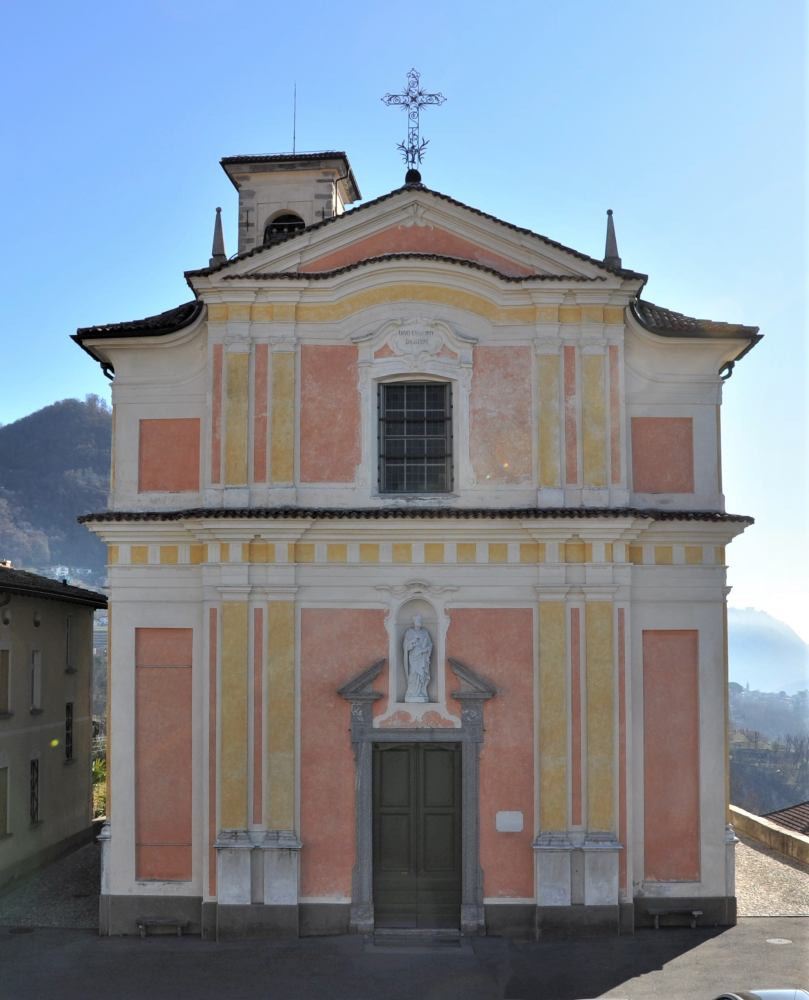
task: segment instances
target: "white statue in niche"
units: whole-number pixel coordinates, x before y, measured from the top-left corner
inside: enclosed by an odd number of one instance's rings
[[[403,658],[407,687],[404,700],[407,703],[425,703],[430,701],[427,690],[430,679],[430,663],[433,645],[429,631],[423,626],[422,616],[417,614],[413,619],[413,624],[405,631],[403,641]]]

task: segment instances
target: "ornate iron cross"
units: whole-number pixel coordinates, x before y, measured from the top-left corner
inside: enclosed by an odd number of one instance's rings
[[[400,106],[406,109],[408,114],[408,133],[406,142],[399,143],[397,147],[401,152],[408,169],[415,169],[421,162],[429,140],[419,138],[419,112],[424,106],[441,104],[447,99],[440,93],[428,94],[420,87],[420,74],[412,68],[407,75],[407,87],[402,94],[387,94],[381,99],[387,106]]]

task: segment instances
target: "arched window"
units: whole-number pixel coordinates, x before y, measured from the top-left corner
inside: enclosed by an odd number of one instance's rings
[[[302,218],[296,214],[292,213],[285,213],[276,217],[266,224],[264,231],[264,244],[270,244],[296,231],[304,228],[305,224]]]

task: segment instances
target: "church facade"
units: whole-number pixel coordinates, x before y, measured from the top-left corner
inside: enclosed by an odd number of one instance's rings
[[[733,833],[727,826],[725,548],[751,521],[724,511],[719,416],[723,380],[759,337],[755,328],[690,318],[644,300],[645,275],[621,267],[610,217],[605,258],[595,259],[426,188],[414,171],[402,188],[349,210],[360,194],[345,153],[229,157],[221,162],[239,194],[239,253],[226,258],[218,219],[211,266],[186,274],[194,299],[158,317],[78,330],[75,340],[113,375],[114,457],[109,509],[84,519],[108,545],[110,582],[110,816],[104,832],[101,932],[131,934],[142,916],[177,918],[207,936],[367,932],[385,927],[443,927],[467,933],[527,934],[567,925],[628,930],[664,912],[699,910],[709,922],[734,922]]]

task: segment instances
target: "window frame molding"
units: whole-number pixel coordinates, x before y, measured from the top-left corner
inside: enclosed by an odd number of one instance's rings
[[[359,330],[350,340],[358,347],[358,385],[360,397],[360,461],[355,486],[358,501],[365,497],[373,503],[382,504],[422,500],[426,503],[455,505],[463,493],[476,485],[470,458],[470,403],[474,348],[482,331],[472,317],[465,316],[463,333],[441,316],[403,314],[402,318],[380,322],[378,318]],[[378,409],[379,383],[400,382],[445,382],[450,384],[452,413],[452,487],[450,491],[438,493],[382,493],[379,489],[379,418]],[[425,349],[411,349],[403,340],[403,333],[411,329],[424,334],[430,345]]]
[[[379,378],[374,381],[376,396],[376,449],[374,474],[375,494],[381,498],[390,499],[397,499],[413,497],[432,497],[441,498],[456,495],[457,463],[456,447],[457,427],[455,399],[456,387],[454,380],[450,378],[437,376],[423,377],[401,375],[390,378]],[[443,490],[403,491],[381,490],[381,441],[383,418],[380,411],[380,404],[383,387],[391,385],[429,385],[427,384],[444,385],[448,387],[449,424],[449,455],[444,458],[449,480],[448,488]]]

